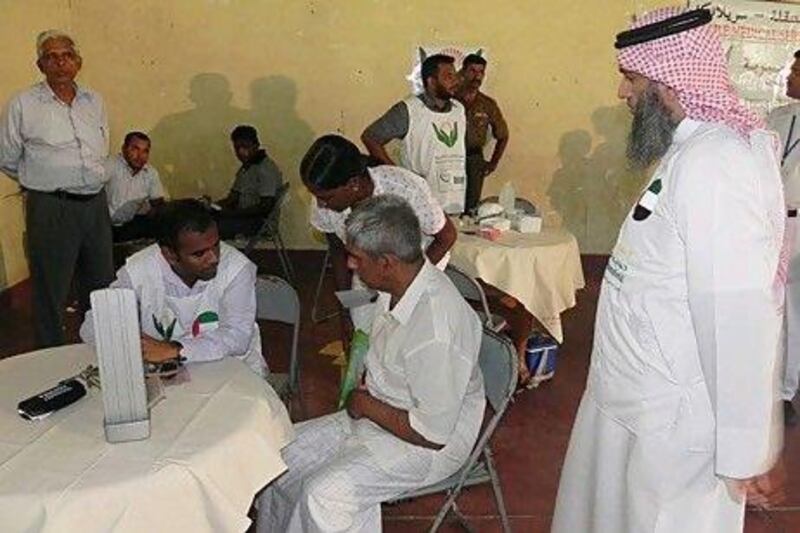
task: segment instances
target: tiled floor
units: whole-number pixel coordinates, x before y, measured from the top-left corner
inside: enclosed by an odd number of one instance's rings
[[[595,262],[588,262],[586,270],[587,288],[579,293],[577,307],[564,314],[565,343],[561,350],[556,377],[539,388],[520,395],[511,407],[496,434],[493,446],[513,530],[521,532],[547,532],[549,528],[560,469],[574,415],[583,389],[592,337],[592,328],[601,270]],[[313,291],[322,255],[317,253],[294,253],[293,257],[303,306],[303,328],[300,342],[303,370],[303,393],[309,415],[314,416],[331,411],[337,394],[338,368],[331,365],[330,358],[318,354],[319,348],[338,337],[338,321],[334,318],[316,326],[310,321]],[[746,529],[748,533],[800,531],[800,426],[786,433],[785,460],[790,474],[788,508],[796,506],[797,510],[765,514],[748,514]],[[0,295],[0,357],[30,350],[33,346],[31,331],[31,312],[23,289]],[[439,495],[384,508],[384,527],[388,533],[426,531],[442,499]],[[467,489],[458,503],[479,532],[501,531],[490,489],[484,486]],[[271,366],[279,371],[286,363],[284,350],[276,347],[269,356]],[[275,339],[279,346],[285,345],[287,332],[279,328],[268,328],[263,337]],[[333,305],[329,276],[322,307]],[[261,262],[277,274],[277,263],[268,256]],[[71,314],[67,330],[75,339],[76,319]],[[455,525],[448,524],[440,531],[460,531]]]

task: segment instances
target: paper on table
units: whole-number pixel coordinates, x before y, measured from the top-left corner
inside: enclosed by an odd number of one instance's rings
[[[349,309],[373,303],[377,300],[378,292],[367,289],[352,289],[350,290],[336,291],[335,294],[344,308]]]

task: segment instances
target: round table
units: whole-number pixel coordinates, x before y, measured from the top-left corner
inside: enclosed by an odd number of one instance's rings
[[[528,311],[542,323],[556,340],[563,342],[560,314],[575,305],[575,292],[585,286],[577,241],[573,235],[564,229],[546,228],[539,233],[521,233],[514,231],[504,232],[495,242],[472,234],[460,233],[451,251],[450,263],[467,273],[513,296],[523,304]]]
[[[92,388],[84,398],[38,422],[25,421],[16,413],[17,402],[49,388],[96,362],[93,349],[86,345],[71,345],[8,358],[0,362],[0,522],[2,531],[109,531],[136,532],[181,531],[202,532],[243,531],[251,525],[247,515],[255,493],[286,469],[279,452],[294,436],[286,408],[268,384],[249,370],[242,362],[232,358],[188,366],[189,381],[165,387],[165,398],[151,409],[151,436],[147,440],[116,444],[105,442],[101,391]]]

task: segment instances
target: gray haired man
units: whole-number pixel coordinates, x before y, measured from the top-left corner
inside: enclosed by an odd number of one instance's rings
[[[57,30],[48,30],[37,38],[37,65],[45,80],[18,94],[9,101],[0,119],[0,171],[17,181],[26,195],[26,225],[31,276],[33,285],[33,306],[37,341],[42,346],[64,344],[63,313],[73,276],[77,275],[83,309],[88,308],[88,294],[92,290],[106,286],[114,278],[111,245],[111,224],[103,186],[106,181],[103,164],[108,153],[109,131],[104,103],[98,94],[74,83],[83,61],[72,36]]]
[[[446,276],[423,257],[419,223],[410,205],[395,195],[383,195],[369,198],[355,208],[346,221],[346,244],[349,265],[368,286],[379,291],[378,314],[372,324],[369,350],[365,359],[366,374],[360,387],[352,393],[345,410],[295,425],[296,439],[282,452],[289,471],[264,491],[259,507],[258,531],[381,531],[381,503],[409,490],[433,484],[453,474],[463,464],[476,440],[485,407],[483,380],[477,363],[482,331],[479,320]]]

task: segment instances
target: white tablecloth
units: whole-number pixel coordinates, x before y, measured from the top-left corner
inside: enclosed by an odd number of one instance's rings
[[[575,305],[575,292],[585,285],[577,242],[574,236],[566,230],[547,228],[536,234],[524,234],[513,231],[506,232],[496,241],[490,241],[474,235],[460,233],[451,252],[450,263],[474,277],[479,278],[518,299],[533,316],[537,318],[559,342],[564,342],[560,314]]]
[[[105,532],[243,532],[250,524],[247,513],[255,493],[286,469],[279,452],[294,436],[286,409],[272,389],[241,362],[231,358],[216,362],[189,366],[190,382],[166,387],[166,398],[151,409],[151,436],[148,440],[109,445],[104,438],[101,392],[91,389],[87,397],[39,422],[25,421],[16,414],[17,402],[42,391],[71,376],[96,360],[92,349],[85,345],[73,345],[0,360],[0,531]]]

